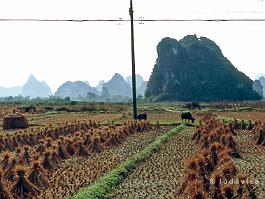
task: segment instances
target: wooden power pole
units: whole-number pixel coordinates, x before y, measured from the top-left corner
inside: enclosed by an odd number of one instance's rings
[[[132,0],[130,0],[130,7],[129,12],[131,20],[131,50],[132,66],[132,85],[133,101],[133,115],[134,119],[137,119],[137,107],[136,90],[136,85],[135,68],[135,57],[134,40],[134,30],[133,13],[133,7]]]

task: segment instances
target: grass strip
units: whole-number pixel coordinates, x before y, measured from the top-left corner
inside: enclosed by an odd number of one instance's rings
[[[83,198],[92,199],[107,198],[108,194],[113,188],[117,186],[128,176],[130,172],[134,170],[140,163],[148,158],[161,147],[161,146],[175,135],[180,132],[186,128],[188,128],[186,126],[182,124],[174,128],[160,136],[153,142],[141,151],[133,156],[133,157],[127,160],[120,165],[116,168],[105,175],[101,177],[94,183],[84,188],[78,192],[74,195],[73,199],[85,199]]]

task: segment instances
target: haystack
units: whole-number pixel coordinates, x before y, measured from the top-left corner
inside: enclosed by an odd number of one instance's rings
[[[9,114],[5,116],[4,115],[3,122],[3,129],[9,129],[24,128],[28,128],[29,126],[28,122],[24,115],[20,113],[12,113],[10,114]]]

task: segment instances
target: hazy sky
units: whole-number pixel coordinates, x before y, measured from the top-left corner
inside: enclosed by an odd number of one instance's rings
[[[66,81],[85,80],[89,81],[91,85],[95,86],[99,80],[109,80],[116,71],[124,76],[130,75],[131,71],[130,50],[130,29],[129,22],[123,22],[119,24],[115,22],[84,22],[80,23],[66,22],[12,22],[0,21],[0,85],[5,86],[23,85],[30,74],[34,74],[38,79],[46,81],[51,87],[54,92],[59,85]],[[265,21],[261,22],[147,22],[143,24],[135,23],[136,67],[136,72],[144,76],[147,81],[157,58],[156,46],[163,37],[172,37],[179,40],[189,33],[207,37],[215,41],[221,48],[225,56],[240,70],[252,78],[261,73],[265,73]],[[173,0],[134,0],[135,19],[142,17],[146,19],[164,19],[168,18],[181,19],[251,18],[265,19],[265,3],[261,0]],[[129,5],[129,0],[8,0],[0,0],[0,18],[27,18],[50,19],[118,19],[129,19],[128,11]]]

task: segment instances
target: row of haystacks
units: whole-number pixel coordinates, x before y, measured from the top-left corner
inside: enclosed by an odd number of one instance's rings
[[[183,184],[178,194],[185,196],[185,198],[196,199],[226,199],[243,198],[254,199],[256,198],[254,190],[255,180],[239,172],[234,163],[233,158],[241,158],[236,143],[233,138],[235,132],[232,125],[226,125],[223,123],[212,119],[207,121],[206,121],[204,125],[201,124],[196,127],[196,131],[193,136],[193,141],[200,145],[200,150],[188,160],[187,165],[186,174],[183,180]]]
[[[42,132],[35,132],[28,135],[19,135],[12,137],[0,137],[0,146],[4,146],[3,157],[0,163],[0,187],[2,198],[20,198],[18,199],[34,198],[45,192],[45,189],[49,188],[49,176],[56,171],[62,162],[73,157],[81,157],[88,158],[95,153],[100,153],[108,147],[114,146],[122,143],[129,135],[151,129],[149,122],[144,122],[130,121],[125,123],[121,126],[110,126],[106,127],[91,121],[89,123],[83,122],[75,122],[74,124],[66,123],[64,126],[52,129],[47,129]],[[12,146],[13,152],[9,152],[7,148]]]

